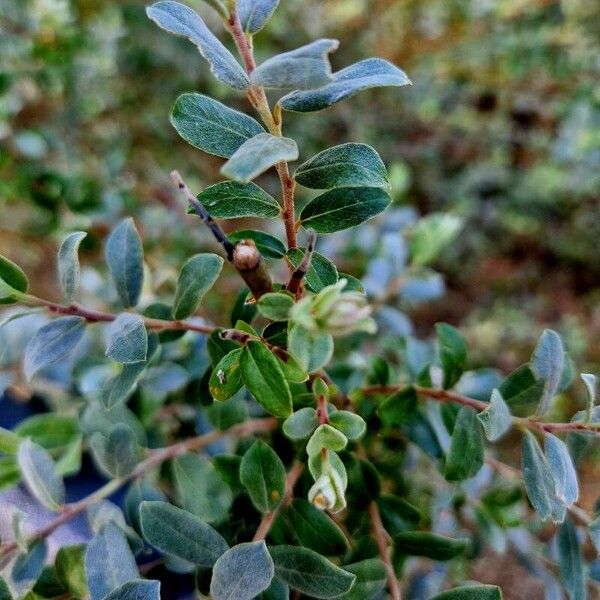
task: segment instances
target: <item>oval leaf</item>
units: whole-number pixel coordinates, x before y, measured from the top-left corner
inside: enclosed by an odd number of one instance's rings
[[[394,536],[394,546],[397,552],[410,556],[423,556],[433,560],[444,561],[449,560],[464,553],[470,542],[466,539],[456,539],[438,535],[429,532],[411,531],[402,532]]]
[[[224,261],[219,255],[208,254],[197,254],[186,261],[180,271],[177,283],[173,311],[173,318],[177,320],[184,319],[193,314],[199,306],[205,293],[214,285],[222,269]]]
[[[197,46],[201,54],[208,61],[212,73],[221,81],[239,90],[245,90],[248,85],[248,77],[241,66],[229,51],[208,28],[199,15],[186,5],[172,1],[162,1],[154,4],[146,9],[148,17],[163,29],[173,34],[185,37]]]
[[[24,373],[29,380],[39,371],[48,367],[66,356],[75,346],[79,342],[85,331],[85,320],[80,317],[62,317],[52,321],[41,328],[27,344],[24,357]]]
[[[444,477],[449,481],[460,481],[475,476],[482,466],[484,459],[484,441],[482,429],[478,420],[476,411],[469,407],[463,406],[457,415],[445,465]]]
[[[221,169],[221,173],[228,178],[243,182],[248,182],[280,162],[297,160],[298,156],[298,149],[295,141],[289,138],[274,136],[268,133],[260,133],[246,141],[237,149]]]
[[[278,216],[280,212],[280,207],[277,201],[270,195],[257,185],[251,182],[244,183],[235,181],[224,181],[208,187],[196,196],[214,218],[229,219],[248,217],[271,218]],[[231,241],[236,240],[235,236],[230,236]],[[194,211],[191,207],[188,212]]]
[[[584,600],[586,597],[586,579],[581,549],[581,544],[578,538],[576,528],[568,517],[560,527],[558,533],[558,549],[560,573],[562,582],[571,600]]]
[[[121,301],[125,307],[133,307],[138,303],[143,284],[144,274],[142,242],[132,218],[126,218],[112,231],[106,243],[105,256],[109,269]]]
[[[213,398],[218,401],[224,401],[230,398],[242,388],[243,384],[241,370],[241,361],[242,349],[238,348],[224,356],[213,370],[209,382],[209,390]]]
[[[0,304],[8,304],[16,301],[17,294],[13,292],[27,293],[29,283],[27,277],[20,267],[4,256],[0,255]]]
[[[229,547],[223,537],[213,528],[192,514],[165,502],[151,501],[143,501],[140,507],[141,528],[145,539],[153,546],[165,553],[202,567],[212,567],[216,561]]]
[[[156,580],[143,580],[140,579],[127,582],[118,587],[105,597],[105,600],[160,600],[160,582]]]
[[[142,317],[136,314],[128,313],[121,313],[111,324],[109,330],[109,336],[107,348],[105,352],[106,356],[122,364],[140,363],[146,360],[148,349],[148,334]]]
[[[567,446],[562,440],[551,434],[545,434],[545,451],[549,466],[555,481],[555,488],[556,496],[568,507],[572,506],[578,499],[579,493],[577,474]]]
[[[366,430],[366,424],[363,418],[356,414],[348,411],[339,410],[332,413],[329,417],[330,424],[342,433],[350,440],[356,440],[363,436]]]
[[[439,323],[435,325],[439,348],[440,361],[443,371],[443,387],[446,389],[452,387],[457,383],[466,367],[467,359],[467,349],[465,341],[459,332],[453,327],[445,323]]]
[[[237,9],[243,29],[248,33],[253,34],[259,31],[263,27],[279,4],[279,0],[237,0]]]
[[[384,211],[392,201],[385,191],[379,188],[367,187],[354,188],[342,187],[328,191],[309,202],[302,211],[300,216],[303,227],[311,227],[319,233],[332,233],[357,226]]]
[[[512,423],[510,410],[498,390],[494,389],[491,395],[489,406],[478,414],[477,417],[483,428],[487,439],[490,441],[496,441],[502,437],[510,428]]]
[[[390,188],[386,168],[378,154],[373,148],[365,144],[353,143],[347,143],[324,150],[297,168],[294,175],[295,180],[305,187],[313,189],[330,189],[340,187],[373,187]]]
[[[80,268],[78,252],[81,241],[87,236],[86,232],[78,231],[70,234],[64,239],[59,249],[58,256],[58,268],[60,285],[66,300],[70,302],[76,295],[79,289],[80,277]]]
[[[210,593],[214,600],[249,600],[268,588],[274,575],[273,561],[267,550],[264,540],[250,543],[238,544],[223,554],[215,563],[210,586]]]
[[[410,80],[404,72],[389,62],[379,58],[370,58],[359,62],[333,74],[333,81],[319,89],[306,91],[295,91],[283,97],[279,102],[280,106],[285,110],[299,112],[311,112],[321,110],[330,106],[363,90],[376,87],[393,86],[402,86],[411,84]]]
[[[185,93],[178,97],[171,113],[171,122],[181,137],[193,146],[213,155],[229,158],[245,141],[265,131],[256,120],[240,112],[236,111],[209,97],[196,93]]]
[[[296,440],[300,440],[308,438],[317,427],[318,427],[319,423],[315,409],[311,407],[305,407],[297,411],[285,420],[283,424],[283,432],[289,439]]]
[[[289,311],[294,304],[294,300],[289,294],[275,292],[263,294],[257,302],[259,311],[267,318],[274,321],[284,321],[288,319]]]
[[[531,358],[530,364],[531,370],[538,381],[544,381],[544,387],[543,394],[538,409],[538,414],[544,414],[548,409],[559,388],[565,360],[564,357],[564,350],[561,338],[557,333],[550,329],[546,329],[538,341]]]

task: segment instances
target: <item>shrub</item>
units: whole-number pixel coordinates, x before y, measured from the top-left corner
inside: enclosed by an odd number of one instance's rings
[[[27,275],[12,261],[0,256],[0,302],[27,308],[9,312],[1,325],[14,327],[17,319],[41,312],[53,318],[41,320],[23,351],[23,373],[36,389],[51,394],[52,369],[77,355],[70,387],[52,398],[53,411],[24,421],[14,431],[0,430],[3,486],[24,484],[37,501],[56,516],[33,532],[16,512],[13,541],[3,542],[3,594],[8,597],[159,598],[159,581],[141,578],[136,560],[153,548],[174,572],[194,572],[199,592],[215,599],[288,598],[291,590],[315,598],[399,598],[414,556],[464,566],[485,543],[500,550],[513,542],[507,530],[519,528],[528,547],[533,546],[529,530],[547,520],[554,535],[561,582],[571,598],[585,598],[586,582],[581,530],[600,551],[600,522],[577,505],[579,493],[575,463],[600,430],[594,375],[580,375],[588,391],[587,406],[564,423],[551,420],[557,397],[572,383],[574,368],[557,332],[544,330],[529,362],[503,379],[488,369],[470,369],[466,342],[456,328],[441,322],[431,343],[400,335],[404,315],[385,305],[409,275],[431,276],[428,266],[460,232],[461,223],[454,215],[430,215],[411,230],[409,268],[390,279],[376,297],[316,250],[322,236],[357,227],[386,210],[391,202],[386,167],[374,148],[354,141],[325,149],[290,172],[288,164],[300,156],[296,142],[281,133],[285,112],[315,113],[368,88],[411,84],[404,72],[385,60],[371,57],[333,73],[328,59],[338,41],[322,39],[255,64],[252,41],[278,5],[274,0],[210,0],[238,49],[243,67],[189,6],[163,0],[148,8],[148,16],[162,28],[193,42],[217,79],[245,95],[261,121],[200,93],[185,93],[176,100],[170,120],[183,139],[204,152],[224,158],[223,180],[195,194],[176,170],[170,177],[189,208],[187,219],[200,219],[219,245],[219,253],[199,253],[185,260],[169,303],[147,303],[145,289],[150,287],[142,240],[132,219],[121,220],[105,241],[108,286],[103,303],[115,311],[86,308],[77,302],[81,280],[78,250],[87,233],[72,231],[61,244],[56,262],[65,305],[29,294]],[[240,278],[241,293],[230,318],[214,325],[194,315],[228,262]],[[59,526],[86,512],[93,536],[86,545],[63,547],[46,568],[47,539]],[[69,503],[63,478],[80,471],[84,449],[109,481],[90,495]],[[240,230],[226,235],[217,219],[282,219],[283,239],[261,230]],[[437,594],[436,598],[500,598],[498,586],[474,583]],[[498,460],[495,443],[507,437],[522,444],[521,471]],[[253,180],[274,167],[280,179],[282,204]],[[296,185],[315,191],[300,210],[296,210]],[[391,329],[391,343],[377,345],[373,338],[378,326]],[[124,513],[106,499],[125,487]],[[542,561],[538,571],[553,582],[555,577]],[[266,95],[273,90],[280,96],[273,108]],[[446,570],[449,583],[462,577]]]

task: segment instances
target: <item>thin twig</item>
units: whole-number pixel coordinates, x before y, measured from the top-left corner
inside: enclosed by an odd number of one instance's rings
[[[293,490],[295,485],[303,471],[304,465],[300,462],[296,462],[291,468],[286,477],[285,495],[281,503],[272,511],[265,514],[262,519],[253,537],[253,541],[257,541],[264,540],[270,531],[274,522],[281,510],[289,505],[293,498]]]
[[[312,229],[308,231],[308,238],[304,255],[298,266],[292,273],[288,283],[285,289],[297,297],[301,292],[301,285],[310,268],[316,245],[316,232]]]
[[[565,423],[558,423],[544,422],[534,418],[524,418],[512,416],[513,425],[539,431],[545,433],[567,433],[572,432],[600,434],[600,423],[575,422]],[[432,399],[442,403],[448,402],[470,407],[480,412],[489,407],[488,403],[465,396],[449,390],[429,388],[414,386],[415,391],[419,396]],[[406,385],[375,385],[362,388],[361,392],[367,395],[380,394],[391,394],[406,389]]]
[[[127,483],[143,476],[149,471],[166,461],[207,446],[226,436],[243,437],[254,433],[271,431],[277,427],[278,423],[274,417],[251,420],[234,426],[224,431],[214,431],[200,436],[185,440],[164,448],[152,451],[149,457],[138,464],[132,472],[127,475],[113,479],[97,490],[79,501],[65,506],[57,517],[26,539],[27,543],[46,538],[61,526],[76,516],[86,511],[93,505],[106,498]],[[0,546],[0,558],[18,549],[18,542],[10,542]]]
[[[391,560],[390,551],[390,545],[391,539],[384,527],[381,518],[378,507],[375,501],[372,501],[369,506],[369,512],[373,537],[376,541],[381,559],[383,562],[386,570],[389,592],[392,600],[401,600],[401,592],[399,582],[396,576],[394,568]]]

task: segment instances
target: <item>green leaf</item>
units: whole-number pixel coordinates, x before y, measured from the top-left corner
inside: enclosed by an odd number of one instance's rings
[[[8,454],[13,455],[17,453],[19,446],[21,442],[21,438],[16,432],[0,427],[0,453]]]
[[[534,435],[527,430],[523,433],[522,452],[522,469],[526,492],[533,507],[537,512],[541,520],[551,519],[556,523],[564,521],[565,506],[556,495],[554,478],[548,462],[541,449]]]
[[[312,189],[329,189],[341,187],[372,187],[389,188],[388,175],[384,164],[376,151],[371,147],[365,144],[353,143],[347,143],[326,149],[301,165],[295,171],[294,178],[299,184]]]
[[[173,461],[173,470],[177,495],[183,508],[205,521],[212,522],[224,518],[229,510],[232,500],[231,491],[214,468],[208,459],[200,455],[191,454],[178,457]]]
[[[15,427],[14,432],[22,438],[31,438],[33,442],[38,444],[49,450],[59,449],[67,445],[79,436],[79,427],[76,419],[70,416],[53,413],[43,413],[29,417],[21,422]]]
[[[542,381],[537,381],[528,365],[522,365],[507,376],[500,385],[499,390],[506,403],[510,406],[526,405],[536,403],[540,400],[543,392],[544,384]]]
[[[286,510],[282,517],[298,545],[315,551],[324,556],[338,555],[348,550],[348,543],[343,532],[334,521],[330,518],[326,512],[320,510],[304,498],[296,498]]]
[[[537,380],[544,382],[544,391],[538,409],[538,414],[544,414],[548,409],[559,388],[563,371],[565,356],[563,345],[560,336],[552,330],[546,329],[538,341],[531,358],[530,365],[531,370]]]
[[[244,31],[251,34],[258,32],[265,24],[272,15],[279,3],[279,0],[237,0],[237,10]]]
[[[579,494],[579,489],[576,471],[567,446],[562,440],[551,434],[547,433],[544,437],[545,443],[545,452],[547,460],[555,482],[555,491],[556,495],[560,501],[564,502],[567,507],[571,506],[578,500]]]
[[[136,314],[130,313],[122,313],[111,324],[109,328],[109,337],[105,355],[117,362],[124,364],[129,364],[142,362],[146,361],[148,349],[148,334],[142,317]]]
[[[385,589],[387,580],[385,567],[381,560],[373,558],[360,561],[352,564],[344,565],[344,569],[349,572],[356,575],[357,579],[351,590],[344,595],[338,596],[336,600],[363,600],[377,598]]]
[[[332,413],[329,417],[330,424],[336,429],[343,433],[348,440],[356,440],[362,437],[366,430],[366,424],[363,418],[356,414],[343,410],[339,410]]]
[[[85,571],[91,600],[102,600],[110,593],[126,582],[138,579],[139,575],[136,563],[122,530],[116,524],[110,523],[97,533],[88,544],[85,555]]]
[[[443,371],[443,387],[446,389],[453,387],[459,380],[466,367],[467,359],[467,349],[465,341],[457,330],[453,327],[445,323],[438,323],[435,325],[439,347],[440,360]]]
[[[361,224],[385,210],[392,201],[386,192],[380,188],[370,187],[341,187],[328,191],[309,202],[301,212],[300,217],[303,226],[312,228],[319,233],[332,233],[357,226]]]
[[[223,537],[213,528],[192,514],[165,502],[151,501],[143,501],[140,507],[141,528],[145,539],[153,546],[163,552],[201,567],[212,567],[216,561],[229,547]]]
[[[246,217],[273,218],[280,214],[280,207],[277,201],[260,187],[252,182],[224,181],[205,188],[197,197],[214,218],[231,219]],[[236,235],[232,235],[229,240],[234,241]],[[195,212],[192,206],[187,212]]]
[[[17,301],[19,292],[24,294],[27,292],[29,284],[27,277],[21,268],[4,256],[0,255],[0,304],[9,304]]]
[[[415,531],[408,531],[397,534],[393,537],[395,550],[399,553],[410,556],[423,556],[433,560],[444,561],[449,560],[463,554],[469,545],[468,539],[455,539],[427,532]]]
[[[77,545],[75,546],[65,546],[61,547],[56,556],[55,563],[55,568],[57,577],[61,584],[76,598],[82,599],[86,597],[88,593],[87,583],[85,573],[85,545]]]
[[[314,252],[310,267],[305,278],[306,285],[309,290],[317,293],[328,286],[337,283],[339,276],[336,266],[328,259],[318,252]],[[295,248],[289,250],[287,254],[289,260],[294,268],[298,267],[304,256],[305,248]]]
[[[42,573],[47,554],[47,545],[44,539],[34,543],[25,553],[18,555],[10,570],[10,578],[17,589],[16,596],[20,598],[24,593],[31,589]]]
[[[24,481],[31,494],[44,506],[50,510],[58,511],[65,501],[65,488],[63,480],[57,473],[56,466],[49,453],[42,447],[28,439],[22,442],[17,453],[17,461]]]
[[[193,146],[211,154],[225,158],[229,158],[245,141],[264,131],[260,124],[252,118],[225,105],[207,96],[195,93],[186,93],[179,96],[173,108],[171,116],[171,122],[181,137]]]
[[[257,304],[260,312],[269,319],[275,321],[283,321],[287,320],[289,311],[294,304],[294,300],[289,294],[274,292],[262,295]]]
[[[463,406],[457,415],[449,449],[446,458],[444,477],[449,481],[460,481],[475,476],[482,466],[484,459],[484,441],[483,432],[477,417],[477,412],[472,408]]]
[[[561,580],[571,600],[583,600],[587,597],[586,590],[586,581],[580,543],[578,538],[576,529],[570,518],[566,518],[559,528],[558,533],[558,547],[559,563]]]
[[[80,317],[69,316],[55,319],[42,327],[28,343],[25,349],[23,368],[26,377],[29,381],[39,371],[48,367],[62,359],[75,347],[85,332],[85,320]]]
[[[308,442],[306,449],[307,453],[311,456],[319,454],[323,448],[337,452],[345,448],[348,440],[342,432],[327,424],[320,424],[312,435]]]
[[[580,376],[586,387],[588,393],[587,414],[587,421],[591,421],[591,414],[595,403],[596,397],[596,391],[597,379],[595,375],[587,373],[581,373]]]
[[[315,408],[309,407],[304,407],[289,416],[283,423],[283,432],[289,439],[296,440],[301,440],[309,437],[319,424]]]
[[[126,424],[116,424],[108,436],[106,436],[99,432],[94,433],[90,440],[90,446],[93,452],[93,455],[99,468],[109,477],[120,477],[125,476],[132,472],[139,460],[140,455],[137,440],[133,431]]]
[[[356,575],[342,569],[317,553],[309,549],[295,546],[278,545],[269,548],[275,567],[275,575],[288,584],[292,588],[315,598],[333,598],[349,591],[356,580]]]
[[[247,388],[261,406],[269,413],[280,418],[287,418],[292,412],[292,399],[290,390],[277,359],[265,345],[256,341],[250,341],[243,350],[241,361],[242,378]]]
[[[0,577],[0,600],[13,600],[12,597],[10,590],[4,578]]]
[[[273,561],[267,550],[264,540],[255,542],[239,544],[228,550],[217,560],[214,566],[210,587],[210,596],[216,600],[250,600],[268,588],[274,575]]]
[[[132,218],[126,218],[120,222],[110,235],[106,243],[105,256],[111,275],[122,303],[127,308],[136,306],[141,294],[144,276],[143,253],[142,241],[136,228]]]
[[[429,600],[502,600],[502,594],[501,590],[498,586],[490,585],[469,585],[455,588],[434,596]]]
[[[240,480],[247,490],[254,505],[260,512],[265,513],[275,510],[282,502],[285,492],[286,471],[283,464],[275,452],[265,442],[257,440],[244,455],[240,467]]]
[[[178,320],[185,319],[194,313],[199,306],[205,293],[214,285],[222,269],[224,261],[221,257],[210,253],[194,255],[186,261],[180,271],[177,283],[173,308],[173,319]]]
[[[368,58],[333,74],[333,82],[315,90],[303,91],[293,91],[280,99],[279,104],[284,110],[299,112],[310,112],[322,110],[363,90],[371,88],[389,86],[402,86],[412,84],[404,72],[389,62],[379,58]]]
[[[492,392],[489,405],[486,409],[478,413],[477,417],[483,428],[487,439],[490,441],[496,441],[502,437],[510,428],[512,423],[510,410],[501,395],[498,389],[494,389]]]
[[[339,47],[339,41],[330,39],[319,39],[294,50],[271,57],[259,65],[250,75],[251,84],[273,89],[284,89],[303,90],[317,88],[327,84],[332,80],[332,73],[328,55]]]
[[[415,413],[418,402],[417,396],[413,385],[408,387],[387,397],[380,405],[376,411],[386,425],[398,426],[407,423]]]
[[[218,401],[224,401],[230,398],[242,388],[243,384],[241,370],[241,364],[242,348],[237,348],[224,356],[213,370],[209,382],[209,391],[213,398]]]
[[[313,334],[306,328],[298,324],[294,324],[289,330],[288,339],[288,349],[298,360],[308,373],[312,373],[322,368],[330,361],[333,354],[334,344],[332,336],[328,334]]]
[[[435,260],[452,240],[457,236],[461,229],[463,224],[462,220],[458,217],[454,215],[445,213],[434,213],[420,219],[412,230],[410,240],[410,251],[413,265],[422,266],[429,264]]]
[[[70,302],[74,299],[78,291],[80,282],[80,268],[78,252],[81,241],[87,236],[87,232],[77,231],[68,235],[63,241],[59,249],[58,256],[58,270],[60,285],[66,300]]]
[[[283,161],[292,161],[298,159],[298,149],[295,141],[289,138],[276,136],[262,132],[244,142],[231,156],[221,169],[221,173],[228,178],[243,182],[249,182],[270,168]]]
[[[247,75],[241,66],[229,51],[208,28],[199,15],[186,5],[171,1],[162,1],[154,4],[146,9],[148,17],[164,30],[177,35],[185,37],[197,46],[201,54],[209,63],[211,72],[221,81],[239,90],[246,90],[249,83]]]
[[[228,235],[231,242],[235,242],[243,240],[253,240],[263,257],[268,258],[280,259],[284,257],[286,253],[286,248],[282,241],[275,237],[262,231],[250,230],[240,230]]]
[[[105,597],[105,600],[160,600],[160,582],[156,580],[143,580],[142,579],[127,582],[121,585]]]

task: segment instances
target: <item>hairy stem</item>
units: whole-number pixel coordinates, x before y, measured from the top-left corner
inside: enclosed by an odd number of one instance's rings
[[[244,437],[254,433],[271,431],[277,427],[278,423],[274,417],[251,420],[234,426],[224,431],[213,431],[209,433],[182,441],[167,447],[152,451],[149,457],[138,464],[132,472],[125,476],[113,479],[91,494],[74,503],[65,505],[59,515],[42,528],[28,537],[26,542],[30,543],[36,540],[45,539],[61,526],[76,516],[86,511],[93,505],[106,498],[127,483],[143,476],[151,470],[166,461],[186,453],[200,449],[209,445],[226,436],[239,437]],[[17,542],[9,542],[0,546],[0,558],[18,550]]]
[[[600,423],[577,422],[563,423],[556,423],[544,422],[532,417],[524,418],[512,416],[512,425],[549,433],[563,433],[574,432],[600,434]],[[414,386],[417,395],[444,403],[448,402],[470,407],[480,412],[488,408],[489,404],[460,394],[449,390],[429,388]],[[361,392],[368,395],[377,394],[390,394],[398,392],[407,387],[403,385],[376,385],[362,388]]]
[[[369,512],[371,523],[372,534],[377,544],[381,560],[383,561],[386,571],[389,591],[391,600],[401,600],[401,595],[400,586],[393,567],[390,554],[390,544],[391,540],[389,535],[385,529],[382,522],[378,507],[375,501],[372,501],[369,506]]]
[[[297,461],[291,468],[286,477],[286,485],[284,498],[276,509],[264,515],[253,537],[253,541],[257,541],[264,540],[270,531],[272,526],[280,511],[291,503],[293,496],[293,490],[304,469],[304,465]]]
[[[288,248],[297,248],[297,236],[295,218],[295,203],[294,196],[296,183],[290,174],[287,162],[281,161],[276,167],[281,185],[283,201],[283,207],[282,218],[285,226]],[[282,136],[281,117],[279,112],[274,116],[263,86],[251,86],[247,90],[248,99],[263,121],[271,135]],[[226,24],[241,57],[248,75],[252,73],[256,67],[252,45],[244,33],[237,11],[233,9]]]

